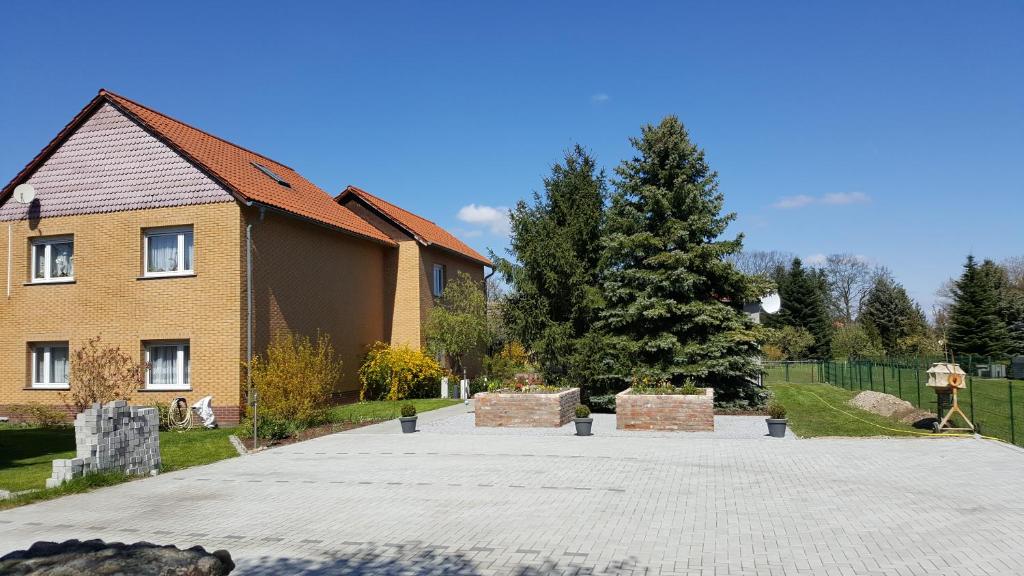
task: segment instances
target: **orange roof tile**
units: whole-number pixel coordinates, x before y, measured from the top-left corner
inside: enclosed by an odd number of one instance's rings
[[[342,193],[337,196],[336,200],[341,201],[346,195],[351,194],[363,200],[400,227],[408,231],[424,245],[437,245],[487,266],[492,266],[491,261],[436,224],[428,220],[392,204],[357,187],[349,185]]]
[[[217,177],[230,189],[245,199],[273,207],[362,236],[389,244],[394,244],[384,233],[333,200],[331,196],[287,166],[160,113],[124,97],[102,89],[100,94],[141,123],[208,172]],[[278,183],[259,170],[253,163],[259,163],[272,170],[291,186],[286,187]]]
[[[287,166],[165,115],[117,94],[101,89],[98,94],[45,148],[0,191],[0,202],[10,193],[14,187],[29,177],[78,127],[107,101],[198,167],[243,202],[253,202],[277,209],[359,236],[389,245],[395,244],[387,235],[335,201],[331,196]],[[286,188],[259,170],[253,163],[258,163],[270,169],[288,183]]]

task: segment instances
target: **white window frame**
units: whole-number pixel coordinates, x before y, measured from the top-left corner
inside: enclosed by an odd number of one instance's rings
[[[63,283],[74,282],[74,276],[75,272],[74,267],[74,235],[61,236],[32,239],[31,247],[30,283],[37,283],[41,284],[52,283]],[[71,271],[71,275],[67,277],[51,277],[52,272],[51,268],[52,264],[51,254],[53,244],[65,244],[70,242],[72,258],[70,263]],[[38,250],[44,250],[44,264],[45,268],[43,277],[37,277]]]
[[[191,276],[195,274],[195,238],[193,226],[180,226],[182,227],[144,229],[143,234],[143,277],[166,277]],[[178,269],[173,271],[155,272],[149,271],[148,261],[149,243],[150,238],[154,236],[173,236],[177,236],[177,244],[178,256],[177,263]],[[193,256],[190,268],[185,269],[185,239],[188,234],[192,234]]]
[[[446,282],[446,270],[444,264],[433,264],[432,271],[432,278],[431,282],[432,288],[432,292],[435,297],[439,297],[442,295]]]
[[[152,378],[152,372],[151,368],[146,368],[145,383],[146,390],[191,390],[191,380],[190,371],[191,367],[190,348],[190,341],[186,340],[181,341],[150,341],[144,343],[144,355],[147,366],[151,366],[151,352],[154,347],[176,347],[177,351],[176,366],[177,370],[176,379],[176,383],[170,384],[153,384],[151,380]],[[185,367],[185,349],[189,348],[189,358],[190,358],[188,370]],[[188,380],[184,380],[187,376]]]
[[[51,376],[50,372],[51,368],[51,356],[53,348],[64,348],[68,350],[68,361],[70,364],[70,348],[68,342],[41,342],[37,343],[31,343],[31,387],[41,389],[69,389],[69,382],[49,382]],[[38,356],[41,352],[43,356],[43,375],[38,375]]]

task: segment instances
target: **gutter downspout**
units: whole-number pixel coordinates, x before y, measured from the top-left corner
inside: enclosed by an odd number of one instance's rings
[[[11,269],[12,263],[12,224],[9,223],[8,228],[7,264],[6,275],[7,279],[6,288],[6,297],[9,299],[11,295],[11,283],[12,273]]]
[[[246,330],[247,334],[246,355],[247,398],[253,409],[253,449],[257,444],[256,402],[253,392],[251,372],[251,366],[253,355],[253,303],[252,272],[253,268],[252,255],[252,222],[246,224],[246,301],[247,311]]]

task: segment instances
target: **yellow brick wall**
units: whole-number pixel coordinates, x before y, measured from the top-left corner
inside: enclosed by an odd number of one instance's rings
[[[241,213],[236,202],[221,203],[98,214],[45,218],[38,222],[22,221],[0,224],[0,394],[0,411],[7,412],[12,404],[37,403],[62,406],[64,402],[58,391],[30,389],[29,342],[68,341],[72,352],[96,335],[141,361],[143,341],[163,339],[190,340],[192,390],[187,392],[136,392],[131,399],[134,404],[164,403],[181,394],[194,401],[210,393],[221,416],[239,406],[241,332],[239,321],[243,314],[240,254]],[[142,279],[142,231],[147,227],[193,225],[195,277]],[[74,284],[26,285],[30,275],[30,239],[35,237],[74,234]],[[11,231],[10,298],[6,295],[8,223]]]
[[[419,349],[422,343],[420,277],[420,248],[416,240],[400,241],[397,252],[395,282],[391,331],[391,345],[404,345]]]
[[[254,208],[248,216],[253,228],[254,260],[254,320],[255,352],[264,351],[272,335],[282,330],[314,337],[318,329],[330,335],[335,349],[344,364],[344,381],[338,392],[343,399],[353,399],[359,389],[358,370],[368,346],[377,340],[388,341],[390,327],[385,324],[385,302],[389,297],[385,279],[388,273],[386,262],[396,249],[268,211],[261,220]]]

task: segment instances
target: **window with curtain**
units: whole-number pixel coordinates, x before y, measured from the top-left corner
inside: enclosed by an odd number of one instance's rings
[[[150,343],[145,346],[145,357],[149,367],[147,371],[146,384],[148,389],[181,389],[190,387],[190,347],[188,341],[184,342],[168,342]]]
[[[66,342],[44,343],[31,345],[32,360],[32,387],[39,388],[67,388],[69,380],[69,348]]]
[[[432,284],[433,288],[433,295],[437,297],[441,296],[445,287],[446,277],[446,270],[444,265],[438,264],[433,264],[433,280]]]
[[[32,265],[31,276],[32,282],[40,283],[53,282],[68,282],[73,280],[74,246],[73,237],[57,237],[55,238],[44,238],[33,240],[31,261]]]
[[[188,275],[193,273],[194,242],[192,227],[187,228],[159,229],[145,231],[144,239],[145,267],[145,276],[165,276]]]

